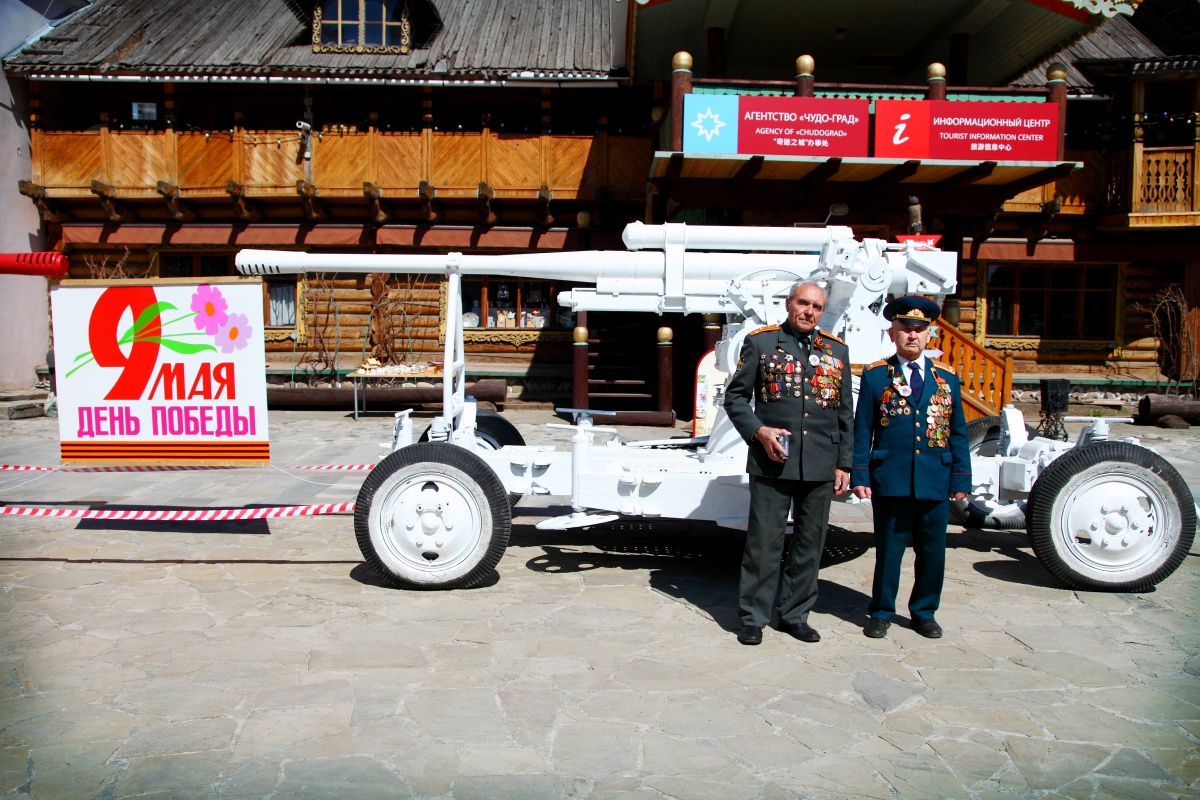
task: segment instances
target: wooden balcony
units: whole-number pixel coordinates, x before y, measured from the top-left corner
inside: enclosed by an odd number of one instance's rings
[[[304,159],[301,139],[297,130],[198,132],[175,131],[33,131],[32,183],[44,188],[46,201],[95,200],[94,181],[111,188],[122,201],[162,200],[160,181],[178,189],[180,200],[229,199],[228,186],[232,183],[244,188],[246,198],[297,198],[297,181],[310,181],[324,200],[344,198],[363,202],[365,182],[376,185],[384,198],[416,198],[423,182],[436,191],[437,199],[477,199],[481,184],[487,184],[497,199],[536,199],[543,186],[558,200],[591,200],[601,188],[614,200],[643,200],[652,151],[647,138],[609,135],[552,135],[482,132],[314,132],[311,139],[311,164]]]
[[[1200,146],[1150,148],[1136,142],[1132,150],[1105,155],[1095,152],[1066,153],[1069,159],[1084,162],[1084,168],[1063,179],[1022,193],[1004,204],[1004,212],[1033,213],[1053,207],[1055,214],[1070,215],[1092,214],[1100,217],[1100,227],[1109,230],[1142,228],[1161,229],[1200,226],[1200,182],[1196,171]]]

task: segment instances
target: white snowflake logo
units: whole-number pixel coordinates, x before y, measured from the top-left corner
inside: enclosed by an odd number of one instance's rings
[[[727,125],[725,122],[720,121],[719,115],[714,113],[710,106],[704,113],[698,114],[696,121],[692,122],[691,126],[697,128],[699,136],[704,136],[709,143],[713,137],[719,135],[719,130]],[[711,123],[711,127],[706,127],[706,120]]]

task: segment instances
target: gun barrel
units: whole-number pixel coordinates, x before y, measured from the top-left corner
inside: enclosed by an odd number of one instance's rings
[[[827,226],[807,228],[714,226],[691,226],[679,223],[648,225],[636,221],[626,226],[621,239],[629,250],[663,250],[673,244],[687,250],[818,252],[833,240],[854,240],[852,228],[844,226]]]

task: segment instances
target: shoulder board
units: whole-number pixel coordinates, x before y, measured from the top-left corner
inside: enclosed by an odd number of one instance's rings
[[[778,325],[772,325],[768,326],[764,326],[751,331],[748,335],[752,336],[763,333],[774,331],[778,331],[781,327]]]
[[[954,367],[950,365],[943,362],[938,361],[934,361],[933,364],[934,367],[943,371],[951,373],[956,375],[956,371]]]
[[[868,365],[864,367],[864,372],[868,371],[884,366],[888,363],[886,359],[882,359]]]
[[[824,338],[838,343],[844,345],[846,344],[843,340],[821,329],[820,335]]]

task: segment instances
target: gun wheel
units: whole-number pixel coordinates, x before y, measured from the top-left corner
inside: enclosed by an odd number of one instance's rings
[[[958,523],[969,528],[1016,529],[1025,527],[1026,521],[1024,503],[997,505],[976,498],[970,497],[963,501],[950,501],[950,516]],[[997,416],[988,416],[971,421],[967,426],[969,454],[989,457],[996,454],[1001,432],[1001,418]],[[1026,423],[1026,432],[1030,438],[1037,435],[1036,429]]]
[[[508,420],[496,412],[479,408],[476,412],[476,423],[475,438],[484,449],[498,450],[505,446],[524,446],[526,443],[518,429]],[[514,507],[522,496],[520,493],[508,493],[509,505]],[[431,428],[427,427],[418,439],[418,443],[429,442]]]
[[[1164,458],[1149,450],[1126,442],[1103,442],[1069,451],[1049,464],[1033,487],[1028,503],[1030,535],[1035,555],[1061,581],[1074,589],[1132,592],[1147,591],[1170,575],[1183,562],[1192,544],[1197,523],[1193,498],[1181,476]]]
[[[357,541],[365,560],[394,586],[412,589],[450,589],[473,587],[492,573],[507,546],[511,528],[511,511],[502,483],[483,460],[463,448],[435,443],[416,444],[392,453],[371,471],[358,494],[354,520]]]

